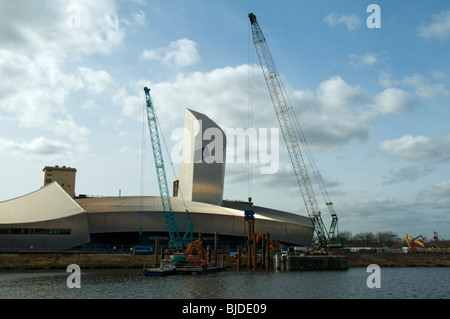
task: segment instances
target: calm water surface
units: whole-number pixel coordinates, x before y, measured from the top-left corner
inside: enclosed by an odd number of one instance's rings
[[[419,268],[381,268],[381,288],[368,288],[366,282],[369,275],[364,268],[351,268],[346,271],[291,271],[257,272],[228,270],[217,274],[201,275],[172,276],[159,278],[145,277],[140,269],[124,270],[81,270],[81,288],[67,288],[67,279],[70,274],[64,270],[42,271],[0,271],[0,298],[68,298],[97,299],[101,298],[166,299],[176,298],[189,299],[266,299],[291,298],[295,299],[314,298],[401,299],[448,299],[450,295],[450,268]]]

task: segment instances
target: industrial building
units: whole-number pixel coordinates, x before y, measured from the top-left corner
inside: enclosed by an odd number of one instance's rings
[[[53,182],[36,191],[18,198],[2,202],[0,202],[0,251],[11,251],[35,249],[36,250],[45,250],[49,249],[56,250],[66,249],[84,244],[90,241],[89,227],[87,215],[86,211],[76,203],[57,182]]]
[[[136,196],[90,197],[83,195],[74,196],[76,169],[56,166],[44,168],[44,187],[30,194],[0,203],[0,251],[82,249],[105,245],[111,245],[115,247],[139,245],[153,245],[157,238],[162,245],[168,245],[169,238],[160,196]],[[272,240],[294,245],[309,246],[312,240],[314,228],[310,218],[305,216],[253,205],[245,201],[223,201],[226,149],[226,139],[222,143],[222,161],[208,162],[202,137],[207,129],[214,128],[223,132],[216,123],[203,114],[190,110],[186,110],[183,150],[179,181],[174,182],[175,196],[170,198],[175,222],[181,233],[189,227],[188,211],[194,234],[202,233],[204,244],[208,245],[216,232],[219,236],[220,244],[232,248],[245,244],[248,233],[248,228],[244,219],[244,211],[250,209],[255,212],[255,233],[270,233]]]
[[[182,157],[180,169],[180,176],[178,192],[178,196],[184,197],[190,200],[216,205],[220,205],[222,201],[225,173],[226,149],[226,141],[225,134],[221,128],[209,118],[203,114],[187,109],[185,113],[185,122],[182,149]],[[211,150],[208,148],[210,141],[204,138],[206,131],[215,129],[216,134],[217,132],[216,141],[220,135],[222,138],[218,146],[221,150]],[[211,155],[211,151],[217,151],[218,154]]]
[[[71,197],[75,197],[76,169],[64,166],[61,167],[57,165],[55,166],[45,166],[43,170],[44,174],[44,179],[43,184],[44,186],[50,184],[56,180],[60,185]]]

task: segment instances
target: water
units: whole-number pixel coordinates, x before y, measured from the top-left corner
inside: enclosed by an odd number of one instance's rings
[[[224,272],[205,275],[179,275],[164,277],[145,277],[140,269],[81,270],[81,288],[67,288],[67,279],[70,274],[64,270],[32,271],[0,271],[0,299],[17,298],[21,299],[25,298],[100,299],[106,298],[135,299],[283,299],[338,298],[355,299],[448,299],[450,295],[450,268],[428,267],[424,268],[413,268],[381,268],[380,278],[381,288],[368,288],[366,281],[369,275],[365,268],[351,268],[346,271],[296,271],[286,272],[280,271],[268,272],[260,271],[256,272],[228,270]]]

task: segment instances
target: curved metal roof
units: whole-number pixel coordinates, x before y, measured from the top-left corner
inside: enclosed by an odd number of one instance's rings
[[[157,196],[133,197],[114,197],[80,198],[76,199],[79,205],[83,207],[87,213],[91,232],[96,233],[125,232],[141,230],[163,232],[167,230],[162,210],[161,198]],[[185,211],[188,210],[194,226],[194,233],[215,233],[234,236],[247,236],[247,228],[244,219],[244,209],[249,209],[249,205],[235,206],[238,209],[192,201],[178,197],[171,197],[172,208],[179,232],[188,227],[188,220],[185,216]],[[250,206],[255,212],[255,232],[270,233],[274,240],[309,245],[313,234],[313,227],[310,219],[304,216],[257,206]],[[232,202],[225,204],[231,206]]]
[[[99,197],[77,198],[76,201],[87,213],[114,212],[163,212],[160,196],[123,196],[121,197]],[[235,208],[220,206],[199,202],[193,201],[179,197],[170,197],[173,212],[184,212],[187,210],[192,213],[203,214],[225,215],[237,217],[244,217],[243,210],[246,209],[243,205],[236,205]],[[311,220],[308,217],[263,207],[257,206],[248,206],[248,208],[254,210],[256,219],[268,220],[282,222],[288,222],[309,225]]]
[[[56,181],[38,190],[23,196],[5,201],[0,202],[0,224],[8,224],[29,223],[45,221],[59,219],[76,215],[81,213],[85,213],[84,209],[75,202]]]

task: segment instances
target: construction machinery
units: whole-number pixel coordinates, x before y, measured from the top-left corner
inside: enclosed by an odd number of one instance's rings
[[[425,239],[422,235],[416,236],[418,237],[413,237],[407,234],[405,234],[405,239],[408,246],[411,252],[416,252],[419,247],[421,247],[425,248],[425,244],[422,242],[427,240]]]
[[[153,104],[149,93],[150,91],[149,87],[144,87],[145,96],[146,100],[147,116],[148,123],[152,146],[156,171],[164,217],[167,227],[170,239],[169,246],[176,249],[187,247],[192,241],[192,233],[193,225],[188,210],[186,210],[186,214],[189,220],[189,226],[185,234],[181,237],[179,233],[174,219],[165,169],[158,128],[158,122]]]
[[[339,246],[335,244],[335,235],[338,219],[330,200],[326,200],[326,204],[331,213],[332,221],[328,232],[324,225],[311,182],[302,152],[301,147],[306,150],[306,155],[310,157],[310,164],[314,163],[302,131],[292,108],[289,104],[275,65],[270,53],[268,46],[256,18],[254,14],[250,12],[249,17],[251,24],[253,40],[270,95],[287,148],[295,173],[296,178],[306,207],[307,212],[312,221],[318,240],[318,246],[322,247]],[[318,178],[319,184],[323,190],[323,194],[327,195],[322,179]]]
[[[183,252],[180,252],[174,253],[170,255],[170,259],[174,262],[193,263],[204,262],[205,256],[205,252],[203,247],[203,243],[201,238],[199,238],[199,239],[192,242],[191,242]],[[198,258],[194,257],[194,249],[196,249],[197,250]]]
[[[201,238],[198,238],[200,239],[194,241],[188,245],[185,252],[188,256],[187,261],[192,261],[192,262],[196,261],[195,257],[193,255],[193,250],[196,249],[198,254],[198,260],[204,260],[205,258],[205,252],[203,246],[203,242]]]
[[[435,230],[434,233],[432,240],[433,244],[433,248],[438,248],[439,246],[439,237],[437,232]]]
[[[279,244],[281,243],[278,242],[274,242],[269,236],[268,243],[266,243],[267,247],[271,250],[279,250],[283,247],[285,246]],[[256,246],[263,237],[264,236],[262,232],[260,232],[256,237],[255,244]]]

